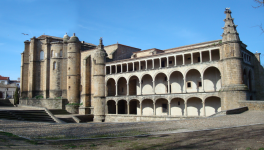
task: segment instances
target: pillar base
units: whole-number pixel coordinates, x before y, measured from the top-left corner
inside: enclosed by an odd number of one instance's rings
[[[96,122],[104,122],[105,120],[105,115],[94,115],[94,117],[93,121]]]
[[[73,105],[66,105],[66,111],[73,114],[79,114],[79,106]]]

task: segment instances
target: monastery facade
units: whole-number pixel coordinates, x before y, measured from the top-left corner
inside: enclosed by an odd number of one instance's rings
[[[25,41],[25,49],[22,54],[21,79],[21,97],[20,104],[45,107],[49,109],[65,109],[71,113],[88,114],[93,114],[95,122],[119,120],[134,121],[150,120],[175,119],[190,117],[202,117],[212,115],[223,110],[231,109],[239,107],[239,101],[244,100],[256,100],[261,99],[264,95],[263,91],[264,87],[263,80],[264,71],[260,64],[260,53],[253,53],[248,50],[246,45],[241,41],[229,9],[226,9],[223,30],[222,39],[164,50],[154,48],[142,51],[140,49],[116,43],[105,47],[101,38],[98,46],[81,41],[74,34],[71,38],[67,34],[62,38],[43,35],[37,38],[33,37],[30,41]]]

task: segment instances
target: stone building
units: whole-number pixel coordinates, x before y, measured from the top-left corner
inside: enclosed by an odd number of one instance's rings
[[[239,107],[238,101],[243,100],[256,100],[261,99],[264,95],[263,91],[264,87],[263,80],[264,71],[260,64],[260,53],[253,53],[247,50],[247,46],[241,41],[229,9],[226,9],[223,30],[222,39],[196,44],[173,48],[165,50],[155,49],[144,50],[124,45],[118,43],[104,47],[103,43],[101,38],[98,46],[81,41],[74,34],[71,38],[67,34],[62,38],[43,35],[37,38],[33,37],[30,41],[25,41],[25,49],[22,54],[21,79],[21,96],[20,103],[25,105],[42,106],[51,109],[58,108],[65,109],[72,113],[87,114],[94,114],[94,121],[114,121],[125,120],[130,121],[176,119],[186,117],[208,116],[216,113],[220,111]],[[40,95],[44,97],[40,99],[33,98]]]

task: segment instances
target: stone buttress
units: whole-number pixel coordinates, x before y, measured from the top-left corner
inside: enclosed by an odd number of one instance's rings
[[[81,44],[78,38],[73,33],[73,36],[66,42],[68,42],[67,51],[67,60],[68,58],[67,65],[67,97],[69,104],[73,104],[71,105],[66,105],[66,110],[71,113],[78,113],[78,106],[80,99],[80,94],[79,90],[80,86],[80,54]]]
[[[234,24],[234,20],[231,16],[231,12],[229,8],[225,10],[226,17],[224,20],[225,24],[224,28],[223,26],[224,31],[222,35],[222,44],[221,49],[222,67],[222,87],[220,90],[221,98],[222,96],[221,102],[222,110],[232,109],[235,108],[239,107],[238,101],[241,100],[246,100],[247,98],[247,93],[248,89],[246,85],[244,83],[243,85],[242,67],[241,46],[242,42],[240,40],[239,35],[236,29],[237,26]]]
[[[96,51],[95,52],[93,62],[94,60],[93,77],[93,82],[96,83],[94,86],[93,104],[94,110],[94,122],[103,122],[105,119],[105,78],[105,67],[106,57],[107,55],[105,49],[104,51],[104,46],[102,42],[102,38],[100,38],[100,43],[98,46]]]

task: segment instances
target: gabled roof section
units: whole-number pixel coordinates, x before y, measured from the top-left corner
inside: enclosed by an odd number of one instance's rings
[[[0,75],[0,80],[9,80],[9,77],[4,77]]]

